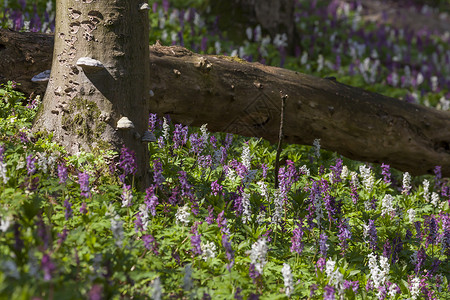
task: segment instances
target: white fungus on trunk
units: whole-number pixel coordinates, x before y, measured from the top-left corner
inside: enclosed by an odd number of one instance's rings
[[[99,61],[90,57],[82,57],[77,60],[76,65],[82,68],[85,73],[94,73],[99,71],[100,70],[105,68],[103,64]]]
[[[50,78],[50,74],[51,70],[46,70],[34,76],[31,80],[33,82],[40,82],[44,83],[48,82]]]

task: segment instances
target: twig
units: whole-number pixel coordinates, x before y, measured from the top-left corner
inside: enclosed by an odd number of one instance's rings
[[[285,105],[288,95],[284,94],[280,91],[281,99],[281,104],[280,123],[279,136],[277,150],[275,166],[275,189],[278,189],[279,182],[278,181],[278,175],[280,162],[279,161],[282,148],[282,144],[284,133],[283,127],[284,123]]]

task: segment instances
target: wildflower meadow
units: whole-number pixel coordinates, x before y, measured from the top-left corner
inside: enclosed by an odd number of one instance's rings
[[[70,154],[52,140],[51,134],[31,132],[32,121],[40,106],[40,97],[24,97],[17,82],[0,85],[0,299],[411,299],[450,299],[450,181],[442,177],[439,163],[431,175],[413,176],[384,164],[370,164],[351,160],[321,148],[320,136],[312,146],[283,144],[278,172],[276,167],[277,147],[265,140],[209,131],[207,123],[199,128],[172,123],[170,116],[149,115],[148,127],[157,140],[149,144],[150,159],[147,166],[137,166],[133,151],[123,147],[119,152],[102,150]],[[310,33],[300,40],[293,55],[287,54],[282,33],[275,39],[265,36],[257,27],[246,30],[247,40],[240,44],[231,40],[214,25],[214,16],[200,13],[205,1],[191,1],[191,8],[178,1],[153,1],[149,15],[152,26],[151,41],[159,39],[166,44],[180,44],[202,53],[236,55],[248,60],[284,67],[319,76],[336,76],[342,82],[438,109],[448,110],[450,101],[450,36],[409,31],[362,20],[363,7],[360,1],[296,1],[296,21],[300,31]],[[0,24],[18,30],[51,31],[54,27],[52,1],[1,1],[5,8],[0,14]],[[134,178],[138,167],[150,170],[151,185],[142,187]],[[429,6],[409,5],[419,13],[426,14],[434,9]]]

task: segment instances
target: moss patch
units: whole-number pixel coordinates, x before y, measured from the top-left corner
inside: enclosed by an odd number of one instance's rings
[[[62,127],[66,130],[74,133],[80,138],[89,143],[98,143],[99,139],[106,128],[106,123],[99,119],[101,112],[95,102],[80,98],[74,98],[69,104],[68,111],[62,116],[61,123]]]

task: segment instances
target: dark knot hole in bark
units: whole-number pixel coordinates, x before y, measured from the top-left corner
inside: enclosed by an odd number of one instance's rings
[[[0,44],[0,51],[7,49],[6,48],[6,46],[2,44]]]
[[[434,149],[439,152],[445,152],[450,153],[450,143],[447,141],[438,141],[440,142],[436,142],[434,146]]]

